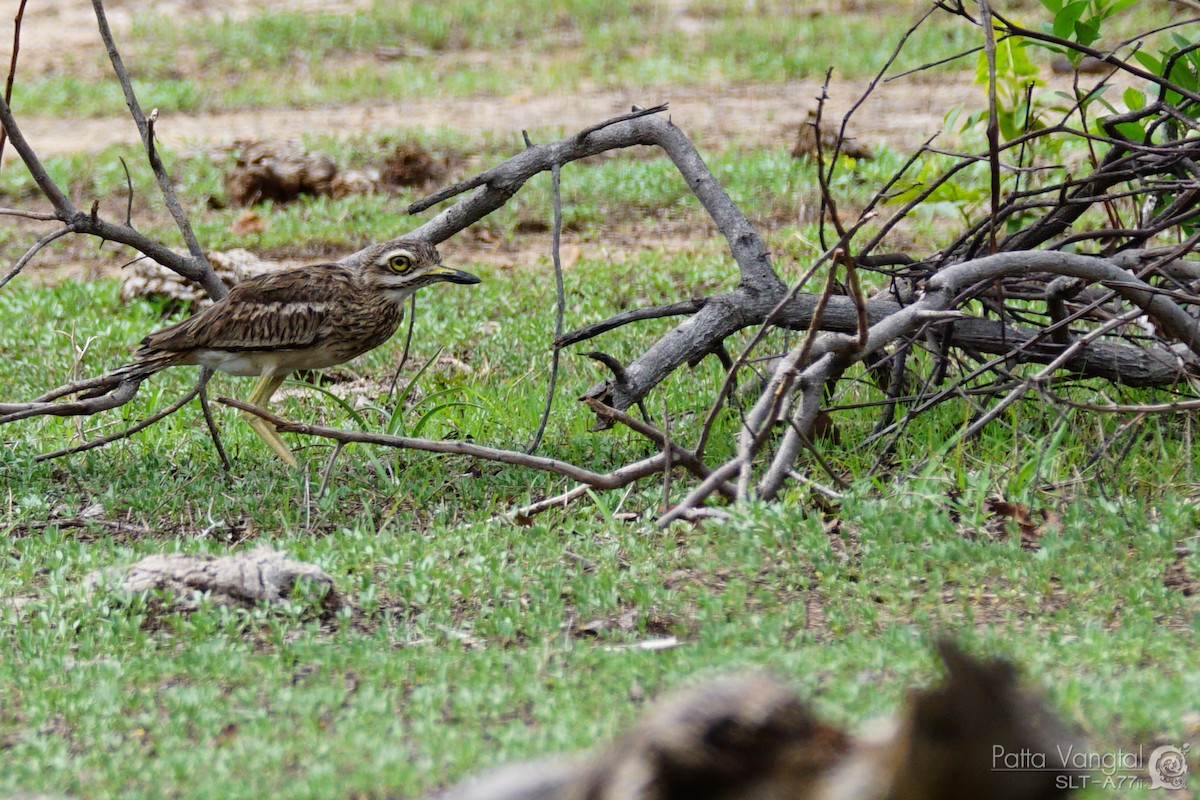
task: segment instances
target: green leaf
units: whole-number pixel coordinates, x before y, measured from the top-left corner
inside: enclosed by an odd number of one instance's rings
[[[1094,18],[1087,20],[1081,20],[1075,23],[1075,27],[1076,41],[1085,46],[1093,44],[1099,37],[1099,21]]]
[[[1116,0],[1102,11],[1102,17],[1107,18],[1122,11],[1140,1],[1138,0]]]
[[[1200,87],[1195,70],[1185,59],[1179,59],[1173,66],[1168,77],[1169,80],[1184,88],[1195,92]]]
[[[1134,87],[1128,87],[1123,94],[1123,98],[1128,109],[1132,111],[1140,109],[1144,107],[1146,103],[1146,99],[1144,93]]]
[[[1125,122],[1115,126],[1117,131],[1123,136],[1132,141],[1142,141],[1145,136],[1145,130],[1140,123],[1134,122]]]
[[[1147,70],[1157,75],[1162,71],[1162,61],[1146,51],[1137,51],[1133,53],[1134,58]]]
[[[1055,16],[1052,29],[1055,36],[1065,39],[1071,39],[1073,34],[1076,30],[1076,25],[1090,4],[1089,0],[1075,0],[1062,8]]]

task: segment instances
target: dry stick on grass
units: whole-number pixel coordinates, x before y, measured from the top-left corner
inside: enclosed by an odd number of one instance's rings
[[[976,435],[989,423],[1000,415],[1007,408],[1022,397],[1031,389],[1049,379],[1058,368],[1061,362],[1073,352],[1083,349],[1092,341],[1123,325],[1130,323],[1143,313],[1140,309],[1134,309],[1112,319],[1071,343],[1066,349],[1061,360],[1048,365],[1032,376],[1022,381],[1001,399],[967,426],[952,436],[944,446],[947,450],[960,442]]]
[[[604,474],[604,485],[582,483],[567,491],[509,512],[507,516],[519,520],[537,515],[551,509],[564,507],[574,500],[585,495],[594,489],[611,489],[622,488],[641,479],[651,476],[664,470],[666,462],[663,452],[630,464]]]
[[[414,234],[438,242],[501,206],[531,175],[568,162],[613,149],[638,145],[657,145],[667,153],[728,241],[744,281],[740,292],[712,298],[682,326],[690,332],[669,344],[661,342],[627,369],[631,379],[629,391],[617,391],[614,407],[629,408],[667,375],[699,354],[696,346],[702,342],[709,346],[769,311],[782,292],[784,286],[774,272],[764,243],[709,171],[690,141],[671,123],[655,116],[641,116],[598,128],[594,126],[586,134],[530,148],[476,178],[433,196],[442,200],[465,188],[476,188],[473,193],[417,229]],[[611,382],[599,384],[588,394],[603,400]],[[413,209],[427,207],[429,201],[421,201]]]
[[[1059,331],[1066,331],[1068,325],[1084,317],[1118,296],[1115,291],[1107,291],[1065,317],[1053,321],[1034,338],[1015,344],[1010,352],[1003,356],[981,363],[959,380],[960,385],[994,369],[1030,347],[1037,347],[1043,338],[1062,346],[1054,361],[1060,365],[1090,354],[1095,359],[1104,359],[1105,343],[1092,340],[1087,351],[1077,348],[1067,348],[1071,340],[1060,341]],[[1191,250],[1200,240],[1200,232],[1177,246],[1118,253],[1110,257],[1110,262],[1123,269],[1134,271],[1140,281],[1153,272],[1173,271],[1181,277],[1191,275],[1198,265],[1178,261],[1177,257]],[[907,425],[919,415],[953,395],[962,393],[957,385],[940,391],[929,397],[924,391],[906,400],[918,403],[900,420],[876,430],[862,443],[866,446],[876,439],[891,433],[891,439],[885,446],[868,474],[874,474],[882,467],[884,458],[894,448]],[[1147,350],[1145,359],[1179,373],[1179,355],[1171,351]],[[1081,279],[1060,277],[1047,282],[1045,292],[1048,301],[1067,288],[1066,283],[1082,283]],[[999,387],[991,392],[1008,391],[1009,387]],[[1123,282],[1115,281],[1110,284],[1118,287]]]
[[[348,431],[309,424],[291,422],[264,409],[233,398],[217,397],[218,402],[260,417],[274,425],[277,431],[330,439],[342,443],[359,443],[445,454],[466,456],[480,460],[510,464],[561,475],[594,488],[608,489],[626,485],[608,474],[597,473],[557,459],[532,455],[522,452],[490,447],[454,440],[431,440],[365,432]],[[646,474],[653,474],[661,468],[662,456],[658,455],[653,460],[660,465]]]
[[[614,408],[607,406],[592,397],[584,402],[597,415],[617,421],[649,439],[659,448],[669,451],[668,459],[675,460],[700,479],[708,478],[712,471],[693,452],[670,440],[666,433],[645,422]],[[716,489],[726,498],[732,500],[736,498],[735,488],[727,484],[721,484]]]
[[[119,440],[126,439],[177,411],[193,399],[204,392],[206,385],[212,373],[202,369],[200,380],[188,393],[168,406],[143,420],[117,433],[86,442],[82,444],[39,455],[35,458],[35,462],[41,462],[97,448]],[[226,471],[229,472],[229,463],[208,412],[206,403],[204,403],[206,422],[210,424],[210,430]],[[136,392],[136,383],[133,390]]]
[[[124,381],[106,394],[85,400],[63,403],[39,401],[13,404],[0,404],[0,425],[37,416],[83,416],[118,407],[128,402],[136,395],[140,381]],[[106,385],[106,382],[92,379],[71,384],[75,387],[86,387],[88,383]]]
[[[760,322],[780,304],[777,279],[771,269],[757,237],[712,181],[702,163],[693,162],[690,142],[676,140],[675,128],[653,117],[626,123],[631,128],[643,129],[635,143],[655,143],[667,150],[691,185],[698,187],[703,203],[729,241],[743,278],[736,291],[709,299],[692,317],[623,370],[625,381],[606,381],[587,394],[617,408],[628,408],[680,364],[710,350],[733,330]],[[448,235],[475,216],[471,209],[500,202],[529,177],[520,171],[529,170],[534,156],[542,156],[544,169],[563,161],[561,151],[533,149],[488,172],[488,179],[471,184],[480,190],[422,228],[438,235]],[[1136,347],[1107,342],[1096,345],[1107,354],[1097,358],[1098,350],[1072,361],[1067,367],[1095,375],[1098,370],[1109,370],[1109,378],[1139,383],[1160,380],[1166,383],[1179,379],[1177,368],[1142,362],[1146,354]],[[1011,353],[1017,344],[1018,359],[1044,363],[1059,357],[1061,349],[1019,348],[1037,335],[985,320],[967,319],[956,326],[955,341],[987,353]],[[860,333],[862,305],[851,298],[826,299],[829,310],[821,327]],[[788,326],[810,326],[815,312],[813,296],[807,295],[785,304],[778,321]],[[866,304],[867,314],[873,325],[903,310],[900,304],[877,297]],[[597,136],[633,133],[622,124],[591,135],[582,142],[590,145]],[[580,143],[576,140],[549,146],[569,149]],[[934,309],[923,309],[922,325],[930,320]],[[1119,369],[1109,358],[1110,354],[1121,362]],[[1160,376],[1146,381],[1150,373]],[[615,141],[612,146],[628,146]]]

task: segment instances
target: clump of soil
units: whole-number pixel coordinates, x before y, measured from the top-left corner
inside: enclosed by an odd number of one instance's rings
[[[235,165],[225,175],[225,189],[227,197],[238,206],[248,206],[268,200],[280,203],[291,202],[301,195],[329,195],[339,169],[331,158],[323,153],[307,151],[291,143],[265,142],[234,143],[239,150]]]
[[[356,194],[368,194],[379,190],[398,191],[407,187],[428,187],[442,181],[450,173],[451,159],[448,155],[435,156],[420,143],[409,141],[399,143],[378,168],[359,169],[342,169],[325,153],[305,150],[292,142],[254,142],[234,142],[238,160],[225,176],[225,193],[231,203],[245,208],[267,200],[280,204],[291,202],[304,195],[340,198]]]
[[[389,188],[412,187],[422,187],[442,181],[450,171],[450,160],[448,156],[436,157],[418,142],[406,141],[398,144],[383,164],[380,176],[380,183]]]

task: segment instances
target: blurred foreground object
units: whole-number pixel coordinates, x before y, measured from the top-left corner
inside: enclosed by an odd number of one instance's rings
[[[1005,660],[977,660],[944,641],[938,648],[949,675],[941,686],[911,692],[901,717],[858,739],[819,722],[792,690],[772,677],[760,674],[733,675],[702,684],[658,702],[630,731],[595,756],[534,762],[497,770],[439,795],[438,800],[860,800],[949,800],[968,797],[986,800],[1043,800],[1066,796],[1078,783],[1062,760],[1075,741],[1035,694],[1018,688],[1015,668]],[[1006,769],[996,754],[1011,754],[1036,765],[1037,769]]]

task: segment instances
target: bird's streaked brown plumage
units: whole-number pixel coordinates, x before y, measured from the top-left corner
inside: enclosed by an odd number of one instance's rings
[[[420,287],[438,282],[473,284],[480,280],[468,273],[444,267],[435,246],[421,240],[401,238],[370,247],[336,262],[289,269],[254,277],[237,285],[226,297],[188,319],[147,335],[134,355],[134,361],[109,375],[124,380],[141,380],[163,369],[183,365],[198,365],[236,375],[255,375],[260,379],[248,401],[265,406],[286,375],[296,370],[324,368],[343,363],[381,345],[395,333],[402,319],[404,301]],[[272,427],[259,418],[247,415],[251,425],[286,462],[296,463]]]

